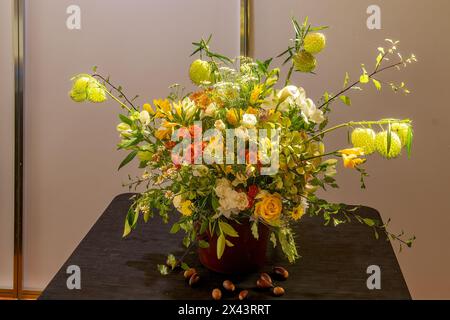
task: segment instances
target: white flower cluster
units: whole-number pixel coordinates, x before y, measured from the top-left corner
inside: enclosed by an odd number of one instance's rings
[[[278,110],[282,112],[287,112],[291,107],[299,108],[303,117],[308,124],[310,120],[311,121],[317,124],[321,124],[325,119],[322,111],[316,107],[315,103],[311,99],[306,97],[306,93],[304,89],[300,87],[289,85],[280,90],[275,96],[270,96],[263,105],[262,107],[266,109],[272,109],[278,104]]]
[[[224,178],[217,180],[215,192],[219,199],[219,206],[218,210],[219,214],[224,216],[228,218],[233,214],[237,214],[241,211],[246,210],[249,204],[247,196],[244,192],[238,192],[233,189],[230,182],[227,179]]]

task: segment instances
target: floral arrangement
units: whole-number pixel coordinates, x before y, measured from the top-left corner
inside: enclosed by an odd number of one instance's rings
[[[81,74],[74,77],[70,97],[77,102],[103,102],[109,98],[117,102],[123,109],[117,129],[120,134],[119,149],[129,151],[119,169],[137,158],[143,174],[123,185],[136,189],[143,186],[143,191],[136,195],[125,219],[124,236],[128,235],[136,226],[141,215],[146,223],[156,212],[167,222],[171,213],[178,217],[170,232],[185,231],[184,246],[206,248],[211,245],[201,235],[207,233],[217,237],[216,253],[219,260],[226,250],[230,250],[239,235],[231,223],[247,221],[255,238],[259,237],[258,228],[265,224],[270,230],[270,240],[274,246],[279,245],[289,261],[294,262],[299,256],[292,226],[306,214],[323,216],[325,223],[336,226],[355,219],[373,229],[376,237],[380,232],[409,247],[415,238],[404,239],[403,234],[394,234],[388,231],[387,224],[359,216],[353,208],[319,199],[314,193],[320,188],[338,188],[335,175],[341,158],[344,167],[355,170],[361,177],[361,187],[365,188],[364,179],[367,175],[364,165],[368,156],[377,153],[388,160],[398,157],[404,149],[410,155],[413,133],[410,119],[385,119],[373,121],[351,121],[329,128],[328,121],[332,103],[337,102],[352,105],[347,93],[371,85],[380,92],[384,84],[396,92],[410,93],[405,84],[385,83],[378,77],[380,73],[395,68],[400,69],[416,61],[414,54],[405,59],[398,51],[398,41],[387,40],[388,46],[378,48],[372,72],[363,64],[361,74],[351,82],[349,73],[345,74],[343,88],[337,93],[325,92],[318,102],[311,100],[303,88],[291,84],[291,76],[294,71],[313,75],[317,64],[317,56],[326,46],[326,37],[321,31],[327,27],[312,27],[307,20],[301,25],[293,18],[295,36],[290,46],[278,56],[290,67],[286,78],[282,79],[279,68],[271,68],[273,59],[262,61],[244,57],[232,59],[210,50],[211,37],[192,44],[200,57],[191,64],[189,71],[190,79],[199,87],[197,91],[188,93],[179,85],[172,85],[170,96],[140,106],[126,96],[121,86],[114,86],[109,78],[98,74],[95,67],[92,74]],[[338,129],[348,129],[350,147],[345,141],[341,150],[326,151],[323,138]],[[159,265],[160,272],[166,273],[182,262],[169,254],[168,265]]]

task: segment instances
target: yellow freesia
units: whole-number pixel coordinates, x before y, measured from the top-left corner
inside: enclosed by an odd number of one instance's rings
[[[352,169],[366,162],[366,159],[359,158],[359,156],[364,156],[364,149],[362,148],[352,148],[350,149],[346,149],[338,151],[342,156],[344,167]]]

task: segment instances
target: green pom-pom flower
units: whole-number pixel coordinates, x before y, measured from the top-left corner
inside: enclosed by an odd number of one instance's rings
[[[319,53],[325,48],[326,44],[326,38],[324,34],[320,33],[308,33],[304,39],[304,48],[308,53],[313,54],[317,54]]]
[[[297,71],[304,72],[308,73],[313,71],[315,69],[316,65],[316,60],[314,56],[308,52],[304,50],[302,50],[293,57],[293,60],[294,66]]]
[[[81,76],[75,79],[72,90],[75,92],[85,92],[87,89],[91,81],[91,78],[86,76]]]
[[[205,61],[198,59],[192,63],[190,67],[189,74],[191,80],[194,84],[199,85],[205,82],[212,82],[212,72],[210,64],[206,61]]]
[[[351,141],[354,147],[357,148],[361,148],[364,150],[364,154],[367,155],[373,154],[376,148],[375,144],[375,140],[376,134],[372,129],[362,128],[357,128],[352,132],[351,137]]]
[[[398,157],[401,153],[402,146],[401,141],[399,137],[396,133],[391,131],[391,143],[389,153],[388,152],[388,132],[384,131],[377,134],[375,139],[376,149],[379,154],[388,159],[392,159]]]
[[[406,145],[408,139],[408,135],[410,128],[411,127],[407,124],[403,123],[394,123],[391,125],[391,129],[393,133],[394,131],[399,137],[401,141],[402,147]]]
[[[99,85],[97,82],[91,82],[87,90],[87,96],[89,101],[95,103],[99,103],[103,102],[107,100],[107,98],[105,90],[101,87]]]

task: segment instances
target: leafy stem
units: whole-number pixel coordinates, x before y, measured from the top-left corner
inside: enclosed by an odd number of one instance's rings
[[[361,83],[361,82],[362,81],[358,80],[353,83],[345,88],[335,95],[330,98],[326,101],[321,104],[318,108],[320,109],[324,107],[345,93],[352,88]],[[371,79],[376,75],[380,73],[389,69],[394,68],[403,64],[405,62],[399,62],[379,69],[378,65],[375,70],[370,74],[368,75],[369,79]]]
[[[104,78],[102,75],[96,73],[91,76],[94,78],[98,78],[102,80],[103,82],[107,84],[113,89],[120,94],[121,98],[122,96],[126,102],[136,111],[137,111],[136,107],[134,105],[131,100],[129,100],[122,90],[121,87],[117,87],[111,83],[109,79]],[[106,90],[111,97],[116,101],[118,102],[123,106],[125,106],[123,102],[122,102],[117,98],[111,94],[108,90]],[[127,106],[126,109],[130,110]]]

